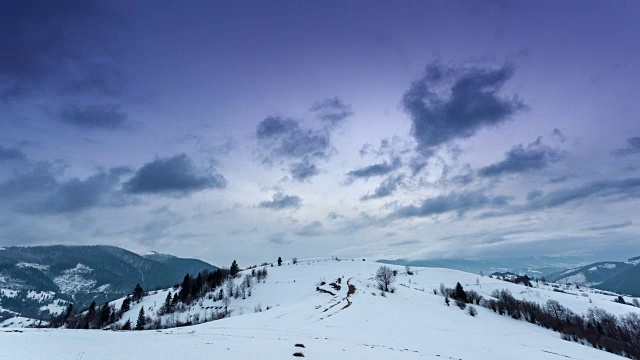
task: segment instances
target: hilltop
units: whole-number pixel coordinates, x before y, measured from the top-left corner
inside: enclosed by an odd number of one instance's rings
[[[291,358],[297,351],[308,358],[381,359],[557,359],[561,357],[579,359],[614,359],[618,356],[571,341],[565,341],[559,333],[476,306],[474,316],[454,305],[448,307],[438,290],[441,283],[452,288],[459,282],[467,290],[473,290],[486,298],[491,298],[495,290],[508,289],[515,299],[525,299],[541,304],[553,299],[580,315],[595,306],[617,316],[640,311],[635,307],[614,302],[615,295],[588,289],[537,283],[530,287],[454,270],[434,268],[414,268],[410,276],[404,267],[390,266],[397,274],[394,293],[381,292],[377,287],[374,277],[381,264],[361,260],[309,259],[267,268],[269,274],[264,280],[253,284],[251,297],[232,299],[228,305],[229,317],[192,326],[146,331],[104,331],[100,330],[28,329],[6,333],[0,339],[0,346],[13,354],[22,354],[24,359],[49,358],[68,358],[97,359],[134,357],[153,358],[201,358],[207,356],[224,359],[256,358],[267,359]],[[151,320],[165,325],[172,320],[205,319],[216,311],[223,311],[224,303],[214,298],[220,289],[212,289],[212,298],[205,296],[176,314],[157,315],[169,291],[175,293],[179,287],[151,292],[127,311],[119,322],[134,321],[142,307]],[[238,285],[252,270],[243,270],[235,280]],[[111,303],[115,307],[121,304],[121,299]]]

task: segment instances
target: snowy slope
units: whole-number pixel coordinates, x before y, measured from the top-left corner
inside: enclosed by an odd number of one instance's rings
[[[441,296],[431,291],[442,283],[451,288],[458,280],[467,289],[474,289],[486,297],[495,289],[508,288],[516,297],[543,302],[552,297],[577,312],[582,312],[595,305],[617,314],[640,310],[633,307],[612,302],[611,297],[591,292],[586,295],[554,292],[552,287],[530,288],[458,271],[442,269],[419,269],[413,277],[403,274],[404,268],[396,267],[400,273],[395,284],[397,291],[382,298],[372,279],[381,264],[361,261],[337,261],[329,259],[314,259],[271,268],[264,284],[255,284],[251,298],[233,299],[229,307],[233,317],[188,327],[162,330],[121,332],[94,330],[26,329],[21,332],[0,333],[0,359],[61,359],[164,358],[273,359],[291,358],[294,352],[302,352],[306,358],[325,359],[532,359],[614,359],[619,357],[593,348],[562,340],[559,334],[525,322],[498,315],[478,306],[478,317],[472,317],[454,306],[446,307]],[[163,304],[166,291],[161,291],[133,305],[127,316],[137,315],[140,307],[152,310]],[[329,282],[342,278],[340,291],[326,285],[321,287],[336,295],[315,291],[321,278]],[[221,306],[220,300],[209,304],[205,300],[188,311],[191,316],[212,306]],[[270,310],[254,314],[254,309],[259,303],[263,309],[270,305]],[[349,284],[355,286],[355,293],[348,295]],[[294,347],[302,343],[304,348]]]

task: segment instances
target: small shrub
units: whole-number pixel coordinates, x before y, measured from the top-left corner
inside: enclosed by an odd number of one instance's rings
[[[304,357],[304,354],[301,352],[297,352],[292,355],[295,357]]]
[[[461,309],[464,310],[466,307],[466,303],[462,300],[456,299],[458,300],[455,300],[456,305]]]
[[[469,306],[467,310],[468,314],[473,317],[475,317],[477,315],[477,311],[474,306]]]

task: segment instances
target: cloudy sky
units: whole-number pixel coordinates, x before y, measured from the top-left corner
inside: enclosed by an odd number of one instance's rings
[[[0,245],[77,244],[111,244],[139,252],[154,250],[225,264],[236,258],[242,263],[273,261],[274,257],[357,256],[372,258],[418,258],[593,254],[614,259],[640,255],[640,102],[638,97],[640,53],[640,3],[633,1],[353,1],[161,2],[9,1],[0,5]]]

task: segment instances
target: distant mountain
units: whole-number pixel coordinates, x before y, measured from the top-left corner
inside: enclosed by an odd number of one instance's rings
[[[527,275],[531,277],[540,277],[549,274],[561,271],[588,263],[592,259],[583,257],[528,257],[526,258],[500,258],[480,260],[456,259],[443,259],[409,260],[404,259],[392,260],[380,260],[378,262],[396,265],[423,267],[435,267],[452,269],[475,273],[480,273],[489,274],[497,272],[503,273],[510,272],[519,275]]]
[[[186,259],[154,252],[142,256],[121,248],[110,246],[57,246],[15,247],[0,248],[0,319],[16,313],[29,317],[46,317],[52,313],[60,312],[70,301],[76,307],[86,307],[92,300],[101,303],[124,296],[132,291],[137,283],[148,290],[169,287],[180,282],[186,273],[196,274],[204,269],[214,270],[218,267],[196,259]]]
[[[613,261],[592,263],[587,265],[548,275],[546,280],[562,283],[572,283],[580,285],[593,287],[598,289],[611,291],[634,296],[640,296],[640,257],[635,257],[626,261],[620,262]]]

